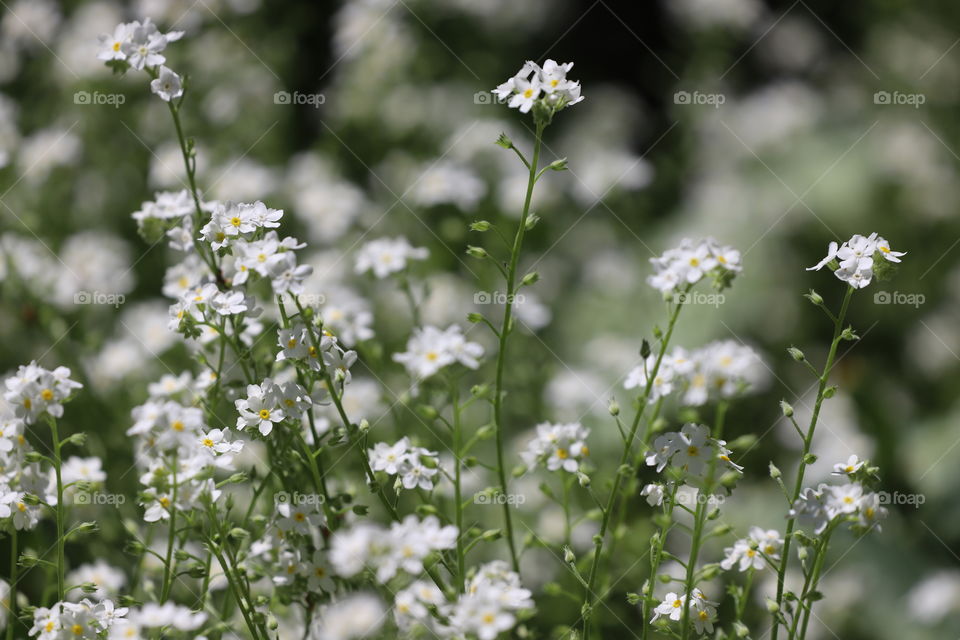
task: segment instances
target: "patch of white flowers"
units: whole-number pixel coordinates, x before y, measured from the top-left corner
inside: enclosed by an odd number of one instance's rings
[[[370,465],[374,471],[382,471],[388,475],[397,477],[396,488],[432,490],[439,471],[439,464],[438,453],[422,447],[412,446],[408,437],[404,437],[392,445],[382,442],[376,444],[369,452]]]
[[[906,253],[892,250],[888,241],[875,232],[867,236],[856,234],[840,245],[836,242],[830,241],[826,257],[808,270],[819,270],[828,265],[837,278],[858,290],[869,285],[876,274],[881,273],[884,262],[893,263],[901,263],[900,259]]]
[[[541,465],[550,471],[562,470],[571,473],[577,472],[589,454],[589,448],[585,441],[590,431],[579,423],[562,424],[542,423],[536,426],[536,436],[529,441],[526,449],[520,455],[528,468],[533,469]]]
[[[734,276],[742,270],[741,255],[739,251],[731,247],[721,245],[712,238],[695,241],[685,237],[678,246],[664,252],[661,256],[649,259],[656,273],[646,279],[649,284],[664,294],[681,292],[708,277],[712,279],[714,285],[718,288],[728,287]]]

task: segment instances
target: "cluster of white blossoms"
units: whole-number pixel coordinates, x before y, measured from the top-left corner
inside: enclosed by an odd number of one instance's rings
[[[779,554],[784,542],[779,532],[773,529],[765,530],[760,527],[754,526],[749,529],[747,537],[736,541],[733,546],[724,549],[725,558],[720,562],[721,569],[728,570],[737,565],[740,572],[744,572],[750,569],[761,571],[769,562],[776,569],[776,563],[781,559]]]
[[[758,354],[750,347],[731,340],[713,342],[701,348],[689,352],[679,347],[663,357],[658,370],[656,366],[657,355],[650,355],[643,364],[630,371],[624,383],[624,388],[644,390],[655,370],[651,385],[650,398],[652,402],[676,392],[684,406],[701,406],[712,400],[734,397],[765,382],[767,370]]]
[[[247,385],[246,389],[247,397],[235,400],[235,406],[239,414],[235,427],[241,430],[255,427],[263,437],[269,436],[275,425],[288,420],[294,421],[298,428],[306,411],[311,408],[313,401],[305,388],[292,381],[279,384],[268,378],[258,385]]]
[[[39,607],[34,610],[33,625],[28,634],[40,640],[93,640],[104,638],[128,614],[128,608],[116,608],[113,601],[108,599],[95,603],[87,598],[76,603],[68,602],[59,602],[50,607]]]
[[[685,237],[678,246],[667,250],[660,256],[649,259],[656,273],[646,279],[649,284],[664,294],[680,292],[709,276],[717,288],[723,288],[729,285],[735,275],[742,270],[741,253],[732,247],[720,245],[714,238],[707,238],[697,241]]]
[[[313,371],[325,370],[331,379],[342,385],[348,384],[352,378],[350,369],[357,360],[357,353],[352,350],[344,350],[339,344],[338,338],[328,330],[324,329],[311,340],[311,332],[304,324],[294,324],[288,328],[281,328],[278,332],[278,343],[280,350],[276,357],[276,361],[286,361]],[[328,390],[321,386],[314,390],[309,398],[316,404],[324,403]]]
[[[685,607],[690,606],[689,618],[698,634],[713,633],[714,629],[713,624],[716,620],[718,603],[707,599],[698,588],[693,588],[692,597],[688,598],[685,594],[678,594],[672,591],[666,594],[663,601],[654,609],[654,615],[650,622],[654,622],[663,616],[672,621],[678,622],[682,620]]]
[[[391,476],[397,476],[397,483],[394,488],[417,489],[430,490],[434,488],[435,477],[439,472],[439,460],[438,453],[421,447],[412,446],[408,437],[404,437],[392,445],[382,442],[376,443],[373,448],[368,451],[371,468],[375,471],[381,471]]]
[[[400,522],[394,522],[388,530],[377,524],[366,522],[356,524],[351,528],[338,531],[332,538],[329,553],[329,560],[336,574],[346,578],[353,577],[368,568],[374,571],[378,582],[385,583],[402,571],[413,576],[420,576],[424,570],[423,560],[431,553],[455,548],[458,535],[457,526],[441,526],[439,519],[431,515],[420,521],[415,515],[408,515]]]
[[[536,426],[536,434],[529,442],[526,449],[520,453],[528,469],[533,469],[541,465],[551,471],[562,470],[572,473],[579,471],[582,463],[590,453],[586,441],[590,430],[579,423],[559,424],[545,422]]]
[[[429,255],[428,249],[421,247],[413,247],[404,236],[394,238],[381,238],[364,244],[358,252],[355,261],[355,271],[360,274],[370,272],[378,279],[382,279],[406,269],[408,261],[426,259]]]
[[[326,554],[319,550],[323,545],[321,538],[325,533],[326,519],[320,508],[320,501],[312,494],[289,494],[283,493],[274,495],[275,508],[263,536],[251,544],[249,557],[252,565],[261,574],[270,578],[274,585],[281,587],[292,594],[305,594],[311,591],[330,593],[334,591],[333,575],[327,563]]]
[[[518,108],[520,112],[527,113],[539,102],[553,112],[578,103],[584,99],[581,95],[581,87],[579,81],[568,80],[567,73],[574,67],[572,62],[560,64],[549,58],[542,68],[533,61],[527,61],[516,75],[500,85],[493,91],[499,100],[508,102],[509,108]]]
[[[865,237],[858,234],[853,235],[849,240],[839,245],[835,242],[829,242],[827,256],[817,264],[807,270],[819,270],[829,265],[836,277],[856,289],[864,288],[870,284],[880,266],[886,262],[898,264],[905,253],[892,250],[888,242],[875,232]]]
[[[659,474],[668,465],[684,471],[687,479],[701,477],[709,470],[711,461],[719,461],[723,468],[731,469],[737,472],[742,472],[742,467],[733,463],[728,454],[732,452],[725,447],[725,441],[713,439],[707,426],[689,423],[683,426],[679,432],[668,432],[660,435],[654,441],[652,449],[646,454],[645,461],[647,465],[655,467]]]
[[[36,526],[43,512],[35,501],[26,499],[27,495],[37,496],[47,504],[56,504],[55,483],[51,492],[50,479],[53,469],[44,470],[40,463],[27,461],[35,451],[26,438],[27,429],[45,415],[55,418],[63,417],[63,404],[69,400],[73,392],[83,386],[70,378],[71,370],[65,367],[58,367],[51,371],[32,362],[18,368],[17,372],[4,380],[3,404],[0,408],[0,523],[9,522],[18,530],[31,529]],[[97,473],[98,480],[103,478]]]
[[[467,341],[459,325],[453,324],[445,330],[432,326],[416,328],[409,339],[405,351],[393,355],[393,360],[404,365],[410,375],[417,379],[425,379],[431,377],[445,367],[457,363],[474,370],[479,367],[478,358],[482,357],[484,351],[482,346],[476,343]]]
[[[866,461],[862,461],[854,455],[845,462],[834,465],[834,474],[843,476],[849,481],[845,484],[839,485],[819,484],[816,488],[808,487],[803,490],[790,512],[790,517],[798,517],[812,524],[814,533],[818,535],[825,531],[829,525],[849,523],[850,529],[858,533],[864,533],[873,529],[880,530],[880,523],[888,514],[881,495],[866,489],[863,483],[875,477],[877,469],[871,468]]]
[[[395,595],[394,614],[398,627],[407,633],[415,634],[418,629],[425,629],[436,637],[445,638],[477,637],[481,640],[493,640],[516,625],[516,611],[533,608],[530,590],[522,587],[519,577],[504,561],[494,561],[479,567],[468,583],[465,592],[454,602],[447,602],[443,594],[434,584],[423,581],[416,581]],[[431,614],[430,609],[434,609],[441,615],[437,618]]]
[[[148,17],[142,22],[136,21],[118,24],[112,33],[100,36],[101,47],[97,57],[116,69],[123,70],[130,68],[147,71],[152,77],[151,90],[163,100],[168,102],[182,95],[183,90],[180,76],[164,65],[166,58],[162,53],[170,42],[178,40],[184,35],[183,31],[160,32],[157,26]]]
[[[163,604],[147,603],[138,608],[131,608],[124,619],[115,621],[110,631],[109,638],[134,639],[148,637],[157,632],[151,630],[163,629],[163,635],[171,634],[177,631],[185,633],[195,632],[206,622],[208,615],[203,612],[193,612],[187,607],[168,602]],[[65,635],[64,638],[71,638],[76,636]]]
[[[127,430],[127,435],[135,437],[136,459],[139,466],[144,469],[140,481],[144,488],[140,495],[145,509],[144,520],[150,522],[168,520],[173,509],[187,511],[202,507],[202,498],[208,497],[215,501],[222,496],[212,476],[215,470],[231,472],[234,468],[234,455],[242,450],[244,442],[236,438],[229,428],[208,429],[202,409],[191,403],[199,401],[195,390],[182,376],[175,378],[171,376],[160,383],[150,385],[150,399],[132,410],[133,425]]]

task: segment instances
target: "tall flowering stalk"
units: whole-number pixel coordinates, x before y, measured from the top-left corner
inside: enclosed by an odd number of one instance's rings
[[[499,85],[494,92],[500,100],[507,100],[510,107],[517,108],[523,113],[533,112],[535,127],[534,142],[532,158],[528,160],[505,134],[500,137],[496,144],[515,152],[529,172],[521,218],[515,233],[506,269],[498,265],[505,281],[506,295],[502,320],[497,329],[490,325],[498,337],[495,386],[493,398],[494,423],[497,459],[497,471],[502,496],[508,494],[506,464],[503,450],[504,430],[503,410],[504,390],[504,376],[508,352],[508,339],[514,328],[513,306],[517,290],[522,286],[536,281],[536,274],[529,274],[518,284],[517,275],[525,235],[539,220],[530,217],[530,207],[535,184],[549,170],[563,170],[566,166],[566,160],[554,161],[543,168],[539,166],[543,133],[557,112],[582,100],[579,82],[567,79],[566,74],[573,68],[573,63],[559,64],[549,59],[542,68],[533,61],[527,61],[516,75]],[[519,571],[519,561],[513,529],[510,500],[503,500],[505,534],[514,571]],[[472,246],[467,252],[476,257],[483,258],[491,257],[486,250]],[[491,225],[484,221],[471,226],[475,231],[486,231]]]
[[[864,493],[862,484],[871,485],[876,479],[877,469],[861,462],[848,465],[839,464],[839,473],[853,478],[850,489],[834,489],[825,485],[804,491],[805,468],[814,462],[811,449],[823,402],[835,394],[837,386],[828,386],[840,343],[860,339],[851,327],[844,327],[849,306],[855,292],[868,286],[875,277],[887,278],[905,253],[892,250],[888,241],[873,232],[870,236],[855,235],[841,245],[835,242],[829,243],[827,256],[808,270],[820,270],[827,265],[836,277],[847,285],[839,312],[835,315],[826,307],[822,297],[813,290],[806,296],[813,304],[823,310],[833,324],[833,335],[823,369],[818,370],[808,362],[803,352],[796,348],[789,349],[793,359],[806,365],[818,381],[817,393],[807,430],[800,429],[793,416],[793,408],[783,402],[784,415],[791,421],[802,441],[801,458],[792,488],[786,496],[792,507],[788,517],[782,553],[778,564],[776,598],[770,607],[773,618],[770,639],[777,640],[781,626],[786,626],[789,640],[804,638],[815,600],[814,596],[832,533],[839,523],[853,518],[852,526],[862,532],[872,529],[884,514],[874,494]],[[786,591],[784,582],[789,561],[791,544],[795,537],[800,541],[805,581],[800,595]],[[814,539],[795,531],[798,517],[805,514],[812,516],[818,523]],[[778,469],[771,464],[771,474],[783,486]],[[789,625],[784,614],[793,616]],[[796,605],[785,606],[785,598]]]

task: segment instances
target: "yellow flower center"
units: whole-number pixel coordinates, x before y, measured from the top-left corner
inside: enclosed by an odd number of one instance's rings
[[[214,443],[212,439],[208,437],[204,437],[201,442],[204,446],[209,448],[213,447]]]
[[[30,398],[24,398],[23,403],[24,408],[28,409],[29,411],[32,407],[32,402]]]
[[[54,397],[54,392],[48,388],[41,391],[41,396],[45,401],[50,402]]]
[[[71,628],[72,633],[75,635],[82,635],[83,631],[83,626],[79,624],[74,624]]]
[[[116,52],[120,51],[121,46],[121,42],[117,41],[113,43],[112,48],[113,51]]]
[[[179,420],[175,420],[171,425],[171,428],[176,431],[178,432],[182,432],[184,430],[185,426],[183,422]]]
[[[235,227],[239,227],[243,221],[238,217],[235,216],[230,219],[230,224]]]
[[[428,360],[432,362],[437,360],[438,359],[438,355],[435,351],[431,351],[426,354],[427,361]]]
[[[533,90],[529,87],[528,89],[524,91],[523,96],[526,98],[531,98],[533,94]]]
[[[687,448],[687,452],[689,456],[694,457],[698,455],[699,451],[698,447],[692,445]]]
[[[262,420],[266,420],[270,418],[270,411],[266,409],[261,409],[259,412],[259,416]]]
[[[672,604],[673,608],[679,608],[682,606],[682,602],[680,599],[676,599]]]
[[[561,448],[557,448],[556,453],[557,457],[561,459],[566,459],[569,457],[569,453],[567,449]]]
[[[303,522],[306,520],[306,516],[302,513],[299,512],[294,515],[294,519],[298,522]]]

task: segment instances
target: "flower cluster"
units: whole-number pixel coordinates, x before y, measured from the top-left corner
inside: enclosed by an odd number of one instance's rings
[[[504,561],[494,561],[479,567],[467,585],[466,592],[454,602],[447,602],[442,593],[435,585],[422,581],[417,581],[397,593],[395,599],[394,614],[399,628],[410,633],[419,628],[425,628],[436,637],[443,638],[477,637],[481,640],[493,640],[503,633],[513,628],[517,621],[515,612],[534,607],[530,591],[522,587],[519,577]],[[430,608],[436,609],[440,614],[439,618],[431,615]]]
[[[527,113],[537,104],[541,104],[551,114],[564,108],[576,104],[584,99],[581,95],[580,82],[567,79],[567,73],[574,67],[572,62],[560,64],[549,58],[542,68],[533,61],[527,61],[516,75],[500,85],[493,91],[500,101],[508,101],[509,108],[518,108],[520,112]]]
[[[392,476],[397,476],[397,488],[413,489],[418,488],[426,490],[433,490],[435,477],[438,473],[439,464],[438,453],[421,447],[411,446],[409,438],[405,437],[391,445],[381,441],[368,451],[371,468],[375,471],[381,471]]]
[[[657,437],[654,441],[652,450],[647,453],[645,460],[647,465],[656,467],[658,473],[669,465],[678,468],[684,472],[687,478],[702,477],[709,468],[709,461],[718,460],[726,468],[742,473],[742,468],[731,461],[729,456],[731,452],[726,448],[724,440],[715,440],[710,435],[710,431],[706,426],[689,423],[682,427],[680,432],[667,432]]]
[[[875,232],[866,237],[856,234],[840,245],[835,242],[829,242],[827,256],[817,264],[807,270],[819,270],[829,265],[837,278],[856,289],[867,287],[884,263],[901,263],[900,257],[906,253],[891,250],[889,242]]]
[[[645,389],[650,377],[656,368],[656,374],[652,379],[650,399],[655,400],[677,392],[682,404],[688,406],[700,406],[711,400],[733,397],[757,386],[765,380],[766,369],[757,353],[749,347],[731,340],[714,342],[690,352],[682,348],[675,348],[670,354],[665,354],[658,370],[656,367],[657,355],[649,355],[644,363],[630,371],[624,383],[624,389]]]
[[[822,533],[830,526],[848,522],[852,531],[863,533],[875,529],[880,530],[880,522],[888,515],[888,510],[883,506],[880,494],[867,490],[863,483],[872,477],[876,470],[861,462],[854,456],[845,463],[838,463],[835,467],[843,470],[837,475],[844,475],[848,480],[847,484],[839,485],[819,484],[816,488],[808,487],[803,490],[790,512],[790,517],[798,517],[812,523],[814,532],[818,535]],[[845,470],[852,467],[852,471]]]
[[[697,241],[686,238],[681,241],[679,246],[667,250],[660,256],[649,259],[656,273],[646,279],[649,284],[664,294],[677,293],[709,276],[717,288],[725,288],[742,269],[740,252],[732,247],[720,245],[713,237]]]
[[[357,353],[352,350],[344,350],[339,344],[339,339],[328,330],[317,331],[302,324],[297,323],[288,328],[281,328],[278,332],[278,343],[280,350],[276,357],[276,361],[288,361],[316,372],[325,371],[330,378],[341,385],[348,384],[352,378],[350,369],[357,360]],[[310,398],[317,404],[324,402],[328,389],[321,387],[315,390]]]
[[[695,588],[691,592],[693,596],[689,598],[684,594],[678,594],[674,592],[667,593],[664,599],[654,610],[654,615],[650,622],[654,622],[661,617],[665,617],[670,620],[678,622],[682,620],[685,607],[689,606],[690,612],[689,618],[698,634],[713,633],[714,629],[713,624],[716,620],[718,603],[708,600],[699,589]]]
[[[337,532],[332,538],[329,558],[335,572],[342,577],[351,577],[368,568],[374,571],[379,582],[385,583],[402,571],[416,577],[424,571],[423,561],[432,552],[455,548],[458,535],[457,526],[442,526],[436,517],[430,516],[421,521],[411,514],[401,521],[393,523],[389,530],[373,523],[360,523],[350,529]]]
[[[37,640],[64,640],[68,639],[85,640],[93,640],[103,638],[126,616],[128,608],[116,608],[112,600],[106,599],[98,603],[85,599],[77,603],[59,602],[49,608],[39,607],[34,610],[33,625],[28,634],[36,636]]]
[[[243,430],[255,426],[263,437],[269,436],[275,425],[289,419],[299,424],[304,414],[313,403],[306,389],[294,381],[278,384],[268,378],[258,385],[248,385],[246,389],[247,397],[235,400],[235,406],[239,414],[236,424],[238,429]]]
[[[405,352],[394,354],[393,359],[405,366],[410,375],[418,379],[425,379],[432,376],[448,365],[459,363],[468,368],[475,369],[480,365],[478,360],[484,353],[483,347],[476,343],[467,341],[459,325],[452,325],[445,330],[430,326],[415,329],[408,341]]]
[[[148,18],[141,22],[121,23],[115,27],[114,33],[100,36],[101,49],[97,57],[117,70],[124,71],[129,68],[146,71],[154,78],[151,83],[151,90],[165,101],[169,102],[183,94],[182,82],[180,76],[162,64],[167,60],[162,53],[170,42],[178,40],[185,34],[181,31],[161,33],[153,22]]]
[[[50,478],[55,473],[53,469],[45,470],[40,463],[30,460],[35,451],[26,438],[28,428],[44,416],[55,419],[63,416],[63,404],[69,400],[73,391],[83,386],[70,378],[71,370],[63,366],[50,371],[32,362],[28,365],[20,366],[16,373],[4,380],[4,402],[0,408],[0,524],[7,520],[18,530],[32,529],[36,526],[43,512],[35,501],[27,499],[28,495],[37,496],[45,504],[57,504],[56,484],[51,485]],[[70,460],[67,472],[75,480],[103,481],[103,473],[92,473],[85,479],[82,472],[73,473],[72,469],[80,467],[78,457]],[[99,459],[88,459],[89,468],[100,467]]]
[[[739,571],[744,572],[749,569],[762,570],[768,562],[772,564],[780,560],[779,552],[785,542],[777,530],[765,530],[759,527],[754,526],[749,529],[747,537],[736,541],[733,546],[724,549],[725,556],[719,565],[725,570],[730,570],[734,565],[738,565]]]
[[[403,237],[396,238],[383,238],[371,241],[363,245],[358,252],[355,261],[355,272],[360,273],[372,272],[376,278],[382,279],[394,273],[400,272],[406,269],[409,260],[425,260],[430,253],[426,248],[414,247]]]
[[[293,494],[281,493],[274,496],[275,507],[264,536],[250,546],[250,556],[252,563],[261,574],[270,577],[274,585],[292,593],[303,594],[312,591],[334,592],[334,585],[325,554],[319,550],[322,545],[321,537],[325,532],[326,520],[316,495],[308,494]]]
[[[580,468],[582,462],[589,454],[589,449],[585,441],[590,431],[579,423],[555,424],[546,422],[537,425],[535,437],[530,440],[525,451],[521,452],[521,456],[529,469],[533,469],[540,465],[544,465],[550,471],[563,470],[575,474]]]

